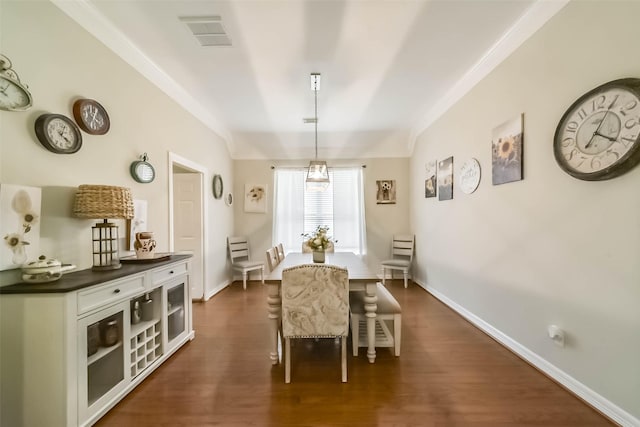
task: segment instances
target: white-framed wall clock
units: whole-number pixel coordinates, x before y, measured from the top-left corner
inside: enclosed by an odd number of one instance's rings
[[[464,162],[460,170],[459,177],[459,187],[463,193],[470,194],[474,192],[478,187],[481,177],[481,169],[480,164],[476,158],[470,158]]]
[[[12,68],[12,64],[8,57],[0,54],[0,110],[11,111],[24,111],[28,109],[32,106],[32,96],[28,89],[27,85],[22,83],[19,78],[17,73]]]

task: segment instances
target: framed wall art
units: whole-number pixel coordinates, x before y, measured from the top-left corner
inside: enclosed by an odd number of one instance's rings
[[[134,219],[127,220],[127,250],[134,250],[135,236],[137,232],[148,231],[147,215],[148,209],[148,205],[146,200],[139,200],[133,199],[134,209]]]
[[[395,180],[376,180],[377,191],[376,196],[377,204],[396,204],[396,185]]]
[[[425,198],[432,198],[436,196],[437,190],[437,163],[435,160],[429,162],[425,164],[425,173],[426,177],[425,182]]]
[[[453,156],[443,160],[438,163],[438,200],[448,200],[453,199]]]
[[[266,213],[267,185],[245,184],[244,205],[244,211],[250,213]]]
[[[480,165],[477,159],[473,158],[468,158],[463,164],[460,170],[459,175],[459,186],[462,192],[466,194],[471,194],[477,189],[480,182],[481,176],[481,170]]]
[[[0,245],[0,270],[6,270],[18,268],[28,261],[35,261],[41,255],[39,246],[40,236],[41,202],[41,188],[6,184],[0,184],[0,234],[2,241]]]
[[[523,179],[522,169],[523,151],[523,113],[516,117],[502,124],[494,129],[492,135],[492,184],[496,185],[521,180]]]

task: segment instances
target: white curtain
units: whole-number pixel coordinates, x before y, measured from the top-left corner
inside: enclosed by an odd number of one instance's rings
[[[337,241],[335,245],[336,251],[348,251],[363,255],[366,251],[364,201],[362,168],[358,167],[350,168],[333,168],[329,169],[330,179],[329,188],[324,192],[305,192],[306,169],[276,168],[274,176],[274,209],[273,244],[283,243],[286,252],[301,252],[302,238],[300,234],[313,231],[318,225],[330,227],[329,234]]]

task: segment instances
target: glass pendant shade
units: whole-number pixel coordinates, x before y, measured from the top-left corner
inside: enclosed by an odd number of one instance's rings
[[[306,189],[309,191],[325,191],[328,187],[330,183],[329,175],[326,162],[324,161],[319,161],[311,161],[310,163],[306,180]]]

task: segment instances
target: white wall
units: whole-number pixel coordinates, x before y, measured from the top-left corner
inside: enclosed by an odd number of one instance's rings
[[[2,1],[0,5],[0,51],[12,60],[14,68],[29,87],[34,99],[34,106],[26,112],[0,112],[0,183],[42,187],[41,253],[78,265],[79,269],[91,267],[91,225],[96,221],[71,218],[71,209],[75,190],[79,184],[105,184],[131,187],[134,198],[148,200],[149,229],[154,231],[160,252],[169,250],[168,152],[172,152],[205,167],[210,178],[216,173],[222,175],[227,185],[232,185],[233,164],[222,139],[170,99],[162,92],[48,1]],[[83,133],[83,145],[80,151],[71,155],[54,154],[44,149],[35,137],[33,126],[38,115],[48,112],[59,113],[72,118],[72,104],[79,96],[97,99],[108,111],[111,121],[111,130],[105,136],[93,136]],[[212,289],[226,283],[230,278],[223,262],[226,252],[225,237],[233,227],[233,216],[222,200],[213,200],[210,179],[206,184],[206,202],[208,206],[209,244],[207,289]],[[146,151],[156,171],[156,180],[150,184],[139,184],[129,175],[129,165]],[[2,273],[2,284],[15,281],[17,270]],[[124,221],[120,221],[120,236],[125,237]]]
[[[366,165],[364,171],[365,210],[367,229],[367,263],[377,269],[380,259],[389,258],[392,235],[398,233],[411,233],[409,226],[409,208],[410,204],[409,183],[409,158],[398,158],[382,159],[375,159],[347,160],[328,160],[329,167],[344,165],[342,166]],[[308,160],[286,161],[234,160],[234,194],[235,234],[249,236],[254,259],[266,260],[265,251],[276,242],[272,242],[273,198],[273,173],[272,166],[308,166]],[[251,213],[244,213],[243,202],[244,184],[268,184],[267,214]],[[376,180],[392,180],[396,180],[396,204],[380,205],[376,204]],[[341,236],[334,236],[339,240]]]
[[[640,2],[572,2],[419,137],[411,163],[411,222],[417,235],[416,274],[421,284],[519,349],[532,355],[542,365],[549,363],[551,372],[566,376],[565,382],[626,425],[640,424],[640,309],[640,220],[640,167],[610,181],[589,182],[573,179],[555,164],[552,146],[554,132],[562,114],[579,95],[607,81],[624,77],[640,77],[640,57],[638,53]],[[524,181],[495,186],[491,184],[491,129],[520,113],[524,113]],[[456,174],[466,158],[476,157],[482,165],[482,180],[476,193],[467,196],[454,187],[454,200],[424,199],[424,163],[453,156]],[[567,331],[567,347],[556,347],[547,336],[547,326],[554,323]]]

